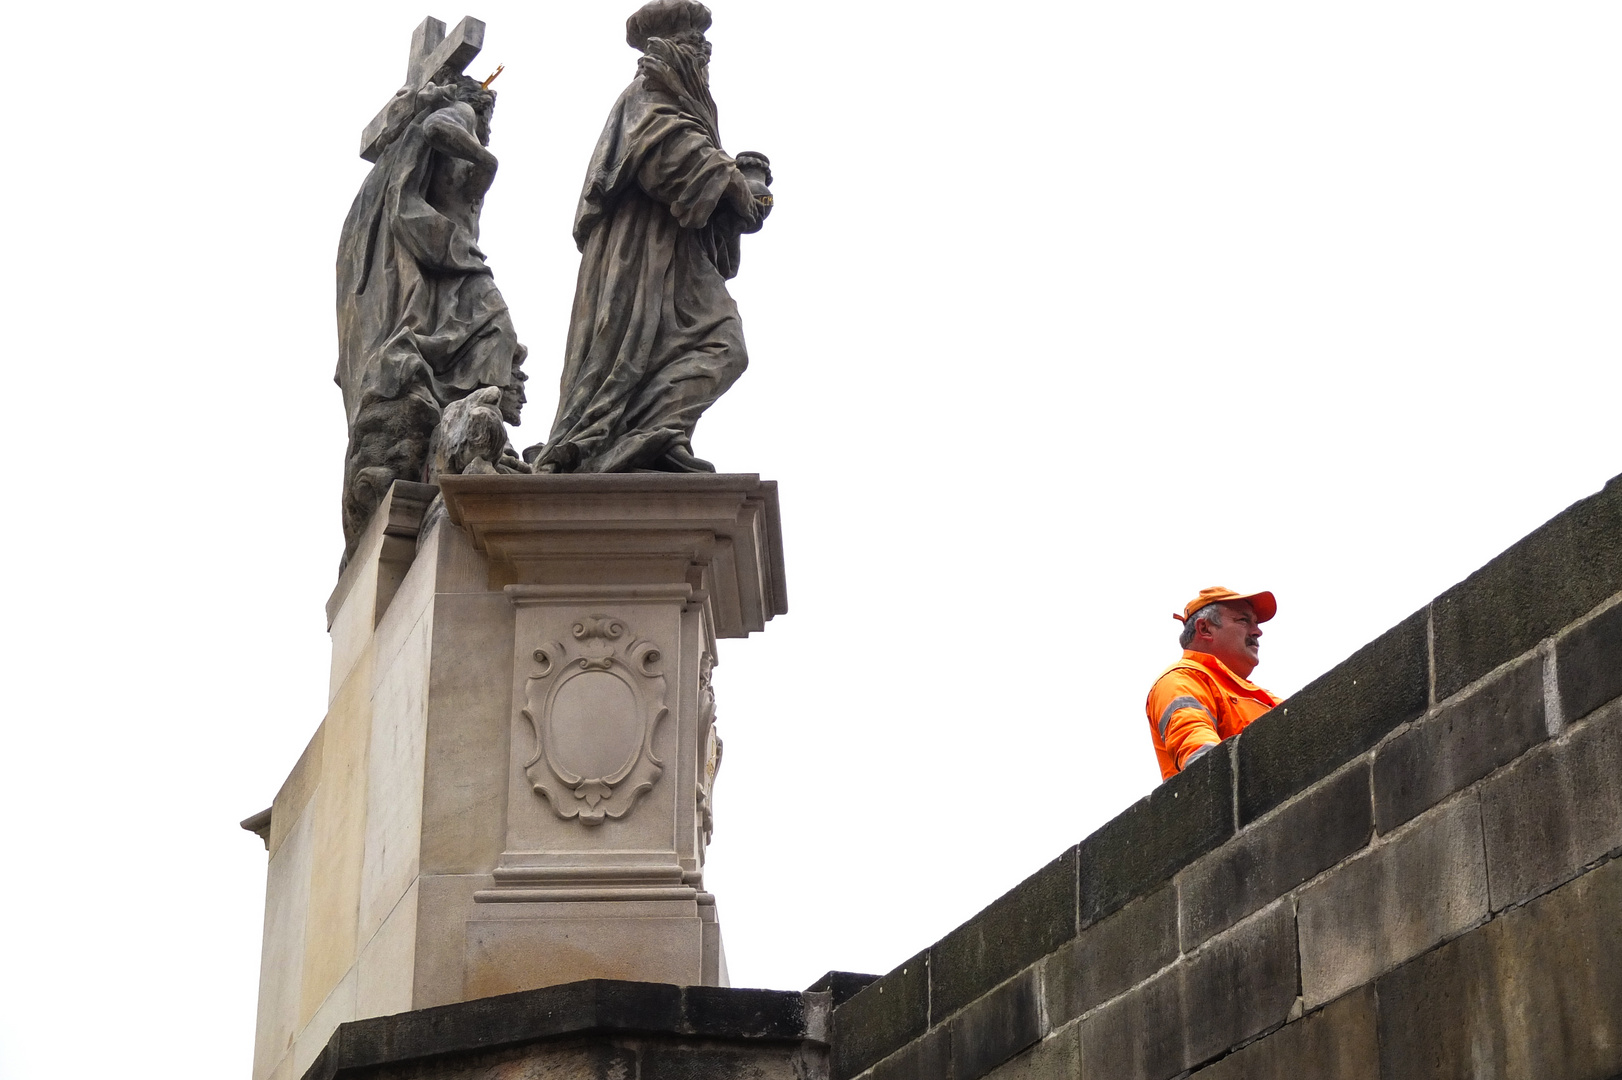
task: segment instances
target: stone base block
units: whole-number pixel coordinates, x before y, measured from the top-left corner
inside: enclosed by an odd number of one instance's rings
[[[485,905],[501,909],[497,918],[473,918],[467,923],[466,998],[479,998],[596,978],[689,985],[715,985],[717,972],[705,970],[705,925],[692,901],[617,902]]]

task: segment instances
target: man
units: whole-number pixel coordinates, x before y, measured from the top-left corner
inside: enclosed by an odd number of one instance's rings
[[[487,86],[463,75],[396,98],[384,148],[353,202],[341,235],[337,265],[337,308],[340,346],[336,380],[342,391],[349,429],[342,508],[347,562],[364,527],[394,479],[424,481],[432,435],[446,406],[482,388],[499,388],[502,418],[516,426],[524,399],[522,363],[528,351],[519,343],[507,308],[478,243],[480,214],[498,164],[487,146],[495,94]],[[513,453],[496,465],[501,472],[529,471]]]
[[[1220,586],[1203,589],[1175,618],[1184,624],[1180,639],[1184,655],[1158,678],[1147,695],[1146,712],[1163,782],[1279,704],[1283,700],[1247,680],[1259,661],[1260,624],[1273,618],[1278,607],[1272,592],[1242,594]]]
[[[738,314],[725,283],[737,273],[741,234],[757,231],[770,208],[769,169],[762,154],[729,155],[722,150],[708,81],[710,9],[695,0],[652,0],[627,20],[627,42],[642,53],[635,78],[616,101],[592,158],[575,220],[574,237],[582,255],[556,414],[549,440],[524,452],[537,472],[715,471],[693,453],[690,439],[700,414],[738,379],[748,363]]]

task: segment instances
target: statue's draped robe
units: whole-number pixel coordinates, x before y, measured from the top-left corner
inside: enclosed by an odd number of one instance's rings
[[[346,563],[367,521],[395,478],[421,482],[429,465],[430,441],[445,407],[484,386],[517,393],[525,351],[517,340],[510,315],[477,242],[478,213],[492,176],[475,164],[434,148],[426,125],[431,121],[454,123],[476,139],[477,120],[466,106],[416,108],[415,101],[401,100],[401,131],[380,155],[352,205],[341,235],[336,270],[339,353],[336,380],[342,390],[349,432],[342,505]],[[436,192],[455,192],[443,198],[465,204],[435,206]]]
[[[557,413],[550,438],[536,463],[567,471],[606,472],[692,468],[690,438],[699,415],[743,373],[747,360],[737,309],[724,283],[738,271],[739,233],[753,227],[720,201],[739,170],[720,145],[703,71],[686,54],[653,41],[640,73],[617,100],[592,157],[573,232],[582,257],[568,337]],[[682,461],[667,456],[672,449],[686,452]]]
[[[449,164],[431,144],[423,124],[433,113],[425,108],[385,150],[366,179],[345,220],[336,268],[340,349],[337,376],[351,429],[366,402],[395,400],[406,395],[431,396],[440,407],[482,386],[510,387],[523,357],[507,308],[477,242],[476,232],[441,212],[430,201],[434,171]]]

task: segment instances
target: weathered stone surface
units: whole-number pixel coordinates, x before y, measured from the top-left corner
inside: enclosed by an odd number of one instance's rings
[[[1193,1074],[1199,1080],[1380,1080],[1375,996],[1371,985],[1347,995]]]
[[[1050,953],[1076,934],[1076,849],[1071,848],[939,941],[930,951],[930,1024],[936,1024],[1001,982]]]
[[[1080,927],[1089,926],[1160,885],[1194,859],[1217,846],[1234,833],[1232,805],[1233,763],[1230,745],[1204,755],[1087,838],[1079,848]]]
[[[843,1080],[855,1076],[924,1033],[929,1025],[929,953],[926,949],[855,995],[833,1011],[830,1066],[833,1080]]]
[[[682,987],[684,1031],[699,1033],[723,1033],[729,1037],[754,1038],[783,1038],[785,1033],[792,1033],[789,1037],[805,1037],[815,1023],[813,1015],[819,1005],[812,992],[741,990],[737,988],[695,985]],[[819,1007],[826,1008],[828,1003],[825,998]]]
[[[1536,748],[1483,786],[1481,796],[1493,910],[1521,902],[1573,876],[1584,865],[1622,846],[1622,701],[1590,716],[1556,741]]]
[[[911,1042],[873,1067],[865,1076],[867,1080],[947,1080],[951,1077],[952,1057],[951,1024],[937,1026],[922,1037]]]
[[[1042,1038],[1041,991],[1035,969],[1030,969],[966,1007],[950,1021],[954,1080],[977,1080]]]
[[[1616,921],[1622,909],[1622,862],[1613,861],[1395,970],[1378,981],[1381,1080],[1452,1080],[1459,1077],[1512,1077],[1602,1080],[1622,1074],[1622,937]]]
[[[1249,828],[1184,871],[1176,880],[1182,948],[1186,951],[1367,845],[1373,831],[1368,766],[1365,762],[1318,786],[1277,814]]]
[[[1472,794],[1422,816],[1408,831],[1337,868],[1301,891],[1298,898],[1302,996],[1307,1009],[1316,1008],[1484,919],[1487,914],[1487,877],[1482,845],[1480,811],[1477,799]]]
[[[636,1075],[638,1048],[634,1043],[624,1044],[606,1040],[576,1039],[523,1047],[456,1054],[426,1066],[419,1060],[364,1070],[365,1080],[506,1080],[517,1077],[527,1080],[615,1080]]]
[[[1185,1067],[1211,1059],[1236,1044],[1286,1020],[1298,994],[1297,941],[1294,905],[1285,899],[1211,941],[1184,961],[1181,976],[1184,1017]]]
[[[1547,736],[1543,680],[1543,657],[1533,655],[1466,698],[1450,704],[1397,736],[1377,751],[1374,768],[1375,817],[1380,833],[1389,832],[1445,798],[1513,760]]]
[[[1442,700],[1576,620],[1622,588],[1622,478],[1613,478],[1600,493],[1576,502],[1433,602],[1436,700]]]
[[[1622,604],[1618,604],[1559,641],[1557,645],[1557,672],[1561,703],[1567,722],[1577,720],[1622,694]]]
[[[1428,701],[1426,613],[1422,610],[1407,618],[1247,728],[1237,739],[1239,824],[1252,821],[1374,746],[1387,732],[1423,713]]]
[[[1166,1080],[1186,1068],[1183,1022],[1183,1001],[1180,989],[1181,971],[1169,970],[1077,1022],[1080,1077],[1104,1076],[1114,1080]]]
[[[807,992],[828,992],[831,996],[832,1004],[836,1008],[879,979],[877,975],[830,970],[807,988]]]
[[[1163,1080],[1214,1057],[1246,1039],[1285,1022],[1295,1000],[1297,983],[1296,942],[1293,906],[1287,901],[1272,906],[1218,937],[1184,961],[1078,1022],[1082,1076],[1106,1076],[1114,1080]]]
[[[784,1044],[782,1056],[790,1057],[796,1043],[813,1048],[820,1045],[826,1028],[827,998],[823,995],[776,991],[672,986],[659,984],[591,980],[342,1024],[305,1075],[305,1080],[334,1080],[360,1070],[387,1066],[405,1069],[410,1064],[454,1054],[474,1054],[546,1040],[565,1040],[588,1032],[600,1035],[619,1032],[684,1037],[683,1048],[702,1048],[707,1044],[764,1040]],[[733,1075],[722,1072],[696,1075],[722,1077]]]
[[[641,1048],[637,1080],[801,1080],[816,1075],[806,1068],[805,1055],[782,1047],[696,1045],[666,1041],[650,1042]],[[603,1080],[619,1080],[611,1074]]]
[[[1043,982],[1049,1023],[1055,1028],[1137,984],[1178,957],[1177,892],[1167,885],[1086,929],[1043,962]]]
[[[990,1080],[1076,1080],[1081,1077],[1078,1027],[1073,1025],[1052,1035],[1018,1056],[1008,1061],[989,1074]],[[929,1080],[946,1080],[947,1073],[933,1075]]]
[[[642,52],[636,76],[614,105],[592,157],[573,227],[582,258],[566,345],[558,408],[548,442],[524,452],[540,472],[715,471],[692,453],[691,436],[699,417],[745,370],[747,359],[739,315],[724,283],[738,272],[741,234],[758,231],[772,206],[770,165],[763,155],[747,152],[731,157],[722,151],[708,77],[710,11],[699,2],[656,0],[643,6],[627,23],[629,43]]]

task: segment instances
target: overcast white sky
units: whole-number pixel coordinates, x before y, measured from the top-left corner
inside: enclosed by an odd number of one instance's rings
[[[754,639],[724,643],[717,683],[725,752],[710,873],[736,984],[799,989],[830,968],[887,971],[1151,789],[1157,778],[1141,704],[1150,680],[1177,654],[1170,612],[1208,583],[1277,591],[1257,680],[1289,694],[1618,470],[1622,6],[1599,2],[775,3],[716,0],[712,80],[726,146],[770,154],[778,205],[735,281],[753,367],[697,428],[696,451],[727,469],[780,481],[792,610]],[[218,1076],[247,1075],[251,1057],[266,853],[236,822],[267,805],[325,710],[324,602],[335,578],[343,420],[334,369],[333,260],[339,225],[367,167],[355,154],[360,130],[401,82],[411,30],[425,14],[488,21],[479,77],[504,62],[492,147],[503,164],[484,215],[484,245],[531,355],[525,446],[548,430],[577,258],[568,230],[584,167],[607,110],[635,67],[622,27],[635,2],[482,2],[473,10],[297,0],[272,6],[168,3],[7,9],[17,35],[5,185],[10,471],[0,802],[0,1077]]]

